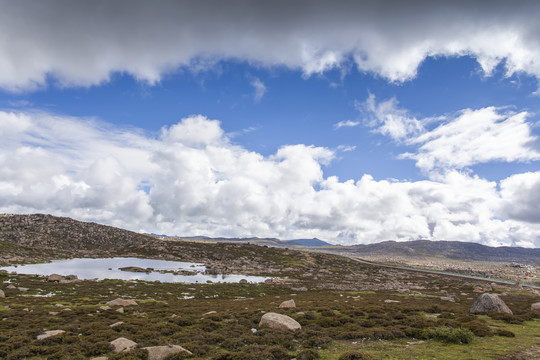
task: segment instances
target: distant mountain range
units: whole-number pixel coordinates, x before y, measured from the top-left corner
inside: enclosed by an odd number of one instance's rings
[[[444,258],[449,259],[475,261],[512,262],[535,264],[540,264],[540,248],[532,248],[510,247],[506,246],[500,247],[492,247],[470,242],[450,241],[441,241],[417,240],[404,242],[388,241],[372,244],[348,246],[340,247],[340,251],[349,253],[360,256],[365,255],[372,255],[394,257],[400,257],[412,259],[435,260]]]
[[[459,260],[527,263],[540,265],[540,248],[531,249],[516,247],[492,247],[470,242],[420,240],[404,242],[388,241],[366,245],[340,246],[330,244],[317,238],[305,239],[280,240],[276,238],[260,238],[256,237],[244,238],[212,238],[205,236],[183,237],[174,237],[152,234],[141,234],[121,229],[94,223],[82,222],[68,218],[48,215],[36,214],[32,215],[0,215],[0,250],[6,257],[8,251],[13,256],[24,252],[33,253],[37,249],[53,249],[58,253],[74,251],[106,251],[111,252],[145,248],[150,250],[157,244],[155,236],[173,241],[187,240],[193,242],[227,242],[284,248],[317,250],[359,256],[381,256],[399,258],[434,260],[454,259]]]

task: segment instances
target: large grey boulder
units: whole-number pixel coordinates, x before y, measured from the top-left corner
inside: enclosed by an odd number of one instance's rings
[[[190,351],[180,346],[176,345],[169,345],[167,346],[158,346],[148,347],[142,348],[148,351],[148,360],[160,360],[164,359],[169,356],[182,352],[188,355],[193,355]]]
[[[274,329],[289,331],[293,331],[301,329],[301,325],[297,321],[292,318],[288,316],[276,313],[270,312],[263,315],[259,324],[259,327],[266,327]]]
[[[106,305],[111,306],[134,306],[138,305],[136,301],[132,300],[126,299],[117,298],[117,299],[107,302]]]
[[[128,351],[134,349],[138,344],[135,342],[125,338],[121,337],[110,342],[114,349],[113,351],[118,353],[121,352]]]
[[[291,300],[284,301],[280,304],[279,308],[296,308],[295,301],[291,299]]]
[[[58,274],[52,274],[46,279],[50,282],[58,282],[62,280],[63,278],[63,276]]]
[[[502,299],[500,299],[498,295],[494,294],[484,293],[478,298],[472,306],[470,310],[471,313],[486,312],[495,312],[502,313],[513,314],[512,310],[506,305]]]

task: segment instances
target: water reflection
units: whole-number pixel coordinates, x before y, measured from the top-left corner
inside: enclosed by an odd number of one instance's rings
[[[110,279],[156,281],[171,283],[205,283],[209,280],[213,282],[235,283],[245,278],[248,282],[257,283],[264,282],[268,277],[229,274],[225,275],[204,275],[205,265],[198,263],[184,262],[148,259],[136,258],[75,258],[71,259],[55,260],[49,263],[31,264],[4,267],[0,269],[21,274],[34,274],[45,275],[58,274],[66,276],[71,274],[75,275],[80,279]],[[157,270],[149,273],[125,271],[119,269],[131,266],[145,269],[150,268]],[[177,271],[197,271],[196,275],[181,275],[157,272],[158,270]]]

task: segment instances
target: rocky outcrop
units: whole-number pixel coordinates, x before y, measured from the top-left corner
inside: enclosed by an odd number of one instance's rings
[[[137,343],[128,339],[121,337],[110,342],[110,344],[114,347],[113,351],[119,353],[119,352],[123,352],[131,350],[137,347]]]
[[[259,327],[266,327],[279,330],[290,331],[295,331],[301,329],[301,325],[297,321],[292,318],[288,316],[276,313],[270,312],[263,315],[260,321]]]
[[[41,340],[58,335],[65,333],[65,331],[63,330],[51,330],[49,331],[45,331],[44,333],[37,336],[37,340]]]
[[[498,295],[485,293],[478,298],[472,306],[470,310],[471,313],[494,312],[502,313],[513,314],[512,310],[506,305],[502,299],[500,299]]]
[[[117,299],[107,302],[106,305],[111,306],[136,306],[138,305],[136,301],[128,299],[117,298]]]
[[[296,308],[296,306],[295,301],[291,299],[291,300],[284,301],[280,304],[279,308]]]
[[[142,348],[148,351],[148,360],[162,360],[169,356],[179,353],[184,353],[187,355],[194,355],[190,351],[180,346],[176,345],[169,345],[167,346],[158,346],[148,347]]]

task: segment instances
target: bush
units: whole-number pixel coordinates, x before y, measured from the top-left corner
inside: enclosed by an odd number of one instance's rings
[[[498,329],[500,330],[497,330],[496,335],[506,337],[515,337],[515,334],[513,332],[506,330],[502,329]]]
[[[301,360],[314,360],[319,358],[319,354],[316,350],[310,349],[307,349],[303,350],[297,354],[296,359]]]
[[[346,352],[341,354],[338,359],[341,360],[360,360],[369,359],[369,357],[365,354],[359,351],[348,351]]]
[[[456,344],[467,344],[472,342],[474,335],[469,329],[460,328],[438,327],[424,330],[422,334],[424,339],[434,339],[442,342]]]

